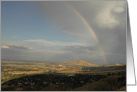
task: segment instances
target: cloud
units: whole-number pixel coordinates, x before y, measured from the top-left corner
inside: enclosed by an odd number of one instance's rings
[[[14,49],[25,50],[31,50],[33,48],[29,47],[20,45],[14,44],[9,44],[11,45],[5,45],[0,47],[3,48]]]
[[[113,9],[114,12],[119,13],[125,12],[123,11],[126,10],[122,7],[117,7]]]
[[[83,54],[83,53],[86,54],[90,54],[98,52],[99,48],[98,48],[95,46],[90,47],[80,46],[66,46],[62,49],[65,51],[69,52],[70,53]]]
[[[33,49],[30,47],[22,45],[16,44],[11,43],[13,42],[8,42],[10,43],[9,45],[7,41],[6,44],[7,45],[3,45],[2,43],[1,50],[1,56],[2,60],[20,60],[18,61],[22,60],[20,61],[28,59],[29,55],[31,55],[31,53]]]
[[[99,62],[101,57],[98,57],[98,51],[96,47],[97,46],[90,47],[84,43],[72,42],[64,42],[56,41],[38,40],[27,40],[20,42],[18,42],[18,45],[15,41],[14,44],[11,42],[6,42],[2,41],[2,60],[7,60],[24,61],[35,61],[56,62],[67,61],[82,60],[91,61],[95,63],[95,61]],[[32,47],[28,46],[27,45],[31,44],[32,42],[34,46],[32,50]],[[34,43],[38,45],[37,46],[35,45],[34,44]],[[99,58],[95,60],[96,59],[94,58]],[[20,45],[23,44],[25,45]],[[59,45],[59,49],[58,47]]]
[[[37,40],[25,40],[25,42],[34,43],[38,45],[49,46],[86,46],[88,44],[84,43],[74,42],[69,42],[55,41],[50,41],[39,39],[35,39]]]
[[[107,1],[95,1],[97,2],[91,1],[92,2],[86,1],[88,2],[66,2],[68,3],[62,2],[38,2],[43,5],[42,6],[42,10],[40,10],[44,16],[43,21],[45,17],[47,23],[49,23],[52,30],[45,30],[48,35],[48,31],[52,32],[53,30],[53,36],[55,35],[57,37],[61,35],[60,32],[61,33],[68,35],[68,37],[72,38],[75,42],[64,42],[60,40],[56,41],[57,39],[52,38],[55,41],[46,40],[51,38],[51,37],[47,37],[43,32],[39,30],[40,34],[41,37],[36,36],[35,38],[24,38],[28,40],[22,41],[18,41],[14,42],[2,41],[2,59],[14,60],[31,61],[35,61],[56,62],[67,61],[80,60],[84,60],[99,64],[105,64],[99,48],[101,47],[103,49],[107,59],[108,63],[108,64],[119,63],[125,63],[126,61],[126,10],[125,5],[126,7],[125,1],[120,1],[116,2],[112,1],[111,2]],[[100,47],[98,46],[97,41],[94,39],[92,34],[85,23],[81,20],[80,16],[70,7],[66,4],[70,4],[78,10],[84,18],[85,18],[96,34],[98,38]],[[59,35],[55,33],[59,33],[60,35]],[[46,36],[45,38],[40,38],[43,37]],[[66,38],[64,37],[64,39],[68,39]]]
[[[9,48],[9,46],[1,46],[1,48]]]
[[[96,43],[94,39],[92,38],[94,38],[91,33],[87,26],[81,19],[80,17],[69,4],[70,3],[77,3],[76,7],[77,6],[84,5],[83,8],[88,4],[84,4],[80,2],[44,2],[39,4],[43,7],[41,9],[43,14],[45,14],[45,18],[49,17],[47,18],[49,19],[51,24],[52,24],[52,28],[56,29],[71,36],[71,37],[80,42],[85,42],[90,43],[92,42]]]
[[[121,1],[123,2],[117,1],[119,2],[111,2],[107,3],[107,5],[101,10],[100,11],[97,15],[96,19],[95,19],[97,23],[99,26],[99,27],[103,28],[107,28],[111,29],[118,26],[119,24],[120,26],[121,21],[118,17],[117,19],[118,15],[118,13],[120,17],[122,12],[123,13],[124,12],[126,8],[124,7],[126,6],[125,2]]]

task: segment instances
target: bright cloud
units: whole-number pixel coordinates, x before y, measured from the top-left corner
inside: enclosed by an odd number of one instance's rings
[[[9,46],[1,46],[1,48],[9,48]]]
[[[68,42],[54,41],[50,41],[39,39],[35,39],[37,40],[25,40],[25,42],[34,43],[38,45],[49,46],[87,46],[87,44],[85,43],[72,42]]]
[[[111,29],[119,25],[120,25],[120,21],[117,17],[117,14],[122,13],[125,11],[125,4],[126,6],[125,2],[111,2],[107,4],[99,13],[96,18],[97,24],[98,22],[99,27],[103,28],[107,28]]]
[[[14,44],[11,44],[7,45],[1,46],[1,48],[5,48],[14,49],[27,50],[31,50],[33,48],[29,47],[20,45]]]

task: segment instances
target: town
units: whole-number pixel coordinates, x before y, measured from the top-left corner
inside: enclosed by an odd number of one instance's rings
[[[4,91],[69,91],[73,90],[71,91],[85,90],[83,91],[95,90],[97,91],[102,90],[106,91],[107,90],[122,90],[120,89],[125,90],[126,82],[126,67],[125,65],[117,66],[111,65],[104,67],[106,66],[97,66],[97,65],[93,67],[91,63],[91,66],[81,66],[80,67],[80,62],[78,66],[74,64],[75,60],[72,64],[72,62],[68,65],[69,62],[65,63],[54,64],[30,62],[4,62],[3,60],[2,65],[2,75],[1,90]],[[81,62],[82,64],[81,65],[87,65],[87,62],[83,61]],[[104,88],[107,87],[106,89]],[[97,86],[97,90],[96,88]]]

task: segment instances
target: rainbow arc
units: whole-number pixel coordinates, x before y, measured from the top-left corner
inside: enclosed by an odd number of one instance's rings
[[[96,41],[99,47],[101,53],[103,57],[105,62],[107,62],[107,60],[104,52],[101,46],[98,38],[95,32],[89,24],[88,22],[82,15],[78,10],[69,4],[68,3],[69,7],[71,7],[74,12],[75,12],[78,17],[79,15],[79,17],[81,20],[85,25],[88,29],[92,35],[93,37]]]

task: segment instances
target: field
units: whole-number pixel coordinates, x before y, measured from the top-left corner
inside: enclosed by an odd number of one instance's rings
[[[30,62],[24,62],[2,61],[1,64],[1,78],[2,90],[5,91],[7,90],[12,91],[18,90],[19,91],[44,91],[59,91],[57,90],[64,91],[72,91],[70,90],[77,91],[75,90],[80,91],[80,90],[87,91],[92,91],[90,90],[97,91],[105,91],[109,90],[110,91],[117,91],[115,90],[124,91],[126,90],[126,66],[114,66],[109,67],[101,66],[97,67],[85,66],[76,65],[72,64],[56,63]],[[87,62],[83,62],[81,63],[85,63]]]

